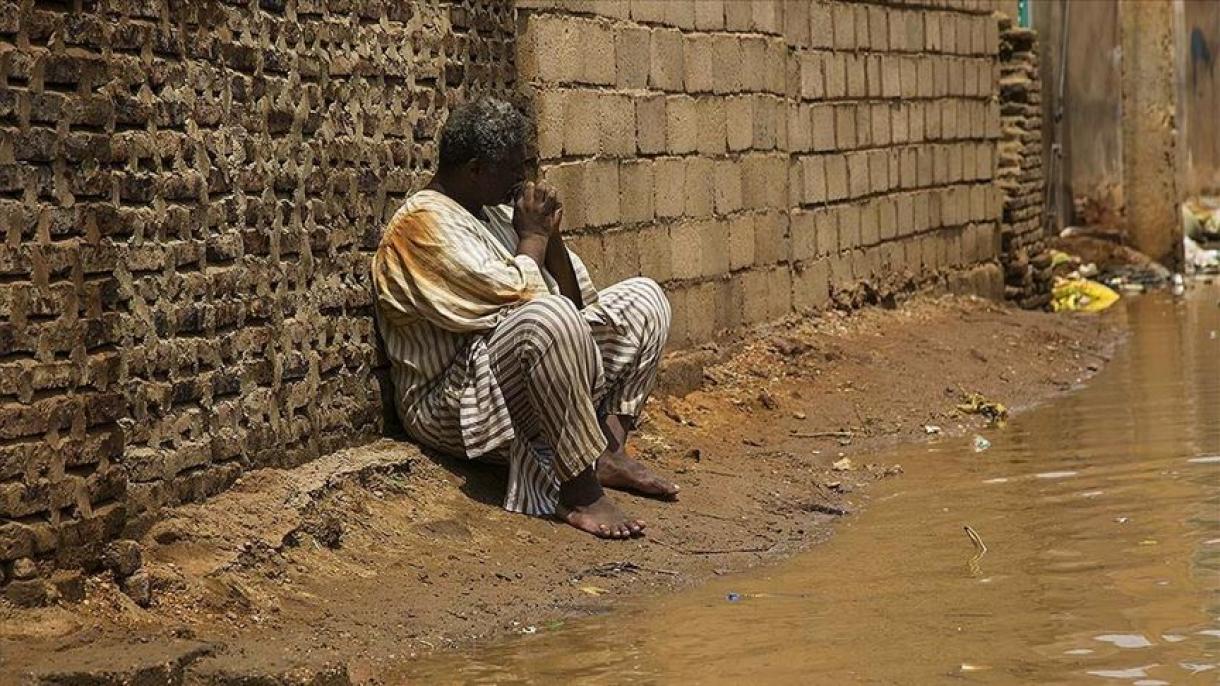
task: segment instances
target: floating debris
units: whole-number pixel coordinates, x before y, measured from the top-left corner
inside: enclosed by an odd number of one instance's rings
[[[965,401],[956,406],[957,411],[967,414],[978,414],[987,419],[993,425],[1001,423],[1008,418],[1008,410],[1003,404],[989,400],[980,394],[975,393],[966,395]]]
[[[987,439],[980,435],[975,435],[973,441],[973,448],[974,452],[979,453],[986,451],[992,446],[991,442]]]
[[[849,471],[854,469],[854,464],[850,458],[845,457],[832,464],[832,470],[837,471]]]
[[[942,433],[942,427],[935,425],[924,425],[923,429],[926,435],[936,435]]]

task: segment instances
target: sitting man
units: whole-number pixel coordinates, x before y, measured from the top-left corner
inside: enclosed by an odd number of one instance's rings
[[[455,106],[441,134],[438,170],[425,189],[411,196],[391,219],[372,264],[377,319],[392,366],[398,413],[407,431],[418,443],[450,455],[507,462],[509,478],[504,507],[510,511],[558,517],[579,529],[607,539],[641,535],[645,522],[624,514],[602,490],[603,485],[673,500],[679,487],[656,476],[626,454],[625,442],[653,385],[670,324],[670,306],[659,285],[647,278],[632,278],[597,292],[581,260],[565,248],[559,229],[563,208],[552,189],[526,180],[529,121],[506,102],[483,98]]]

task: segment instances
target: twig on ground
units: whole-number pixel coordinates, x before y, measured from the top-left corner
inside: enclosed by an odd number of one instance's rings
[[[823,432],[793,432],[790,436],[798,438],[851,438],[855,435],[850,431],[825,431]]]

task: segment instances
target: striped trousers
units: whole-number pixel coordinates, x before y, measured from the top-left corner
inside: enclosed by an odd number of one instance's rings
[[[649,278],[631,278],[600,291],[597,302],[579,311],[570,299],[557,295],[541,296],[511,310],[486,341],[493,374],[506,403],[513,436],[506,446],[482,457],[508,466],[509,479],[504,508],[536,516],[555,513],[559,485],[593,465],[608,445],[598,420],[613,414],[636,419],[653,386],[670,326],[670,306],[661,288]],[[464,456],[458,406],[439,393],[437,398],[425,398],[418,416],[428,418],[407,429],[423,444],[450,455]]]

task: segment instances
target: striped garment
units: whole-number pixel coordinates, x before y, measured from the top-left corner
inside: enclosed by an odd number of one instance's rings
[[[610,414],[636,417],[653,385],[669,326],[670,307],[657,283],[645,278],[629,279],[598,293],[579,257],[569,252],[585,306],[582,310],[560,293],[556,281],[529,257],[514,255],[517,239],[509,206],[483,208],[488,220],[483,222],[441,193],[427,190],[414,194],[392,218],[372,263],[377,319],[392,366],[398,413],[409,434],[422,444],[448,454],[508,463],[510,480],[504,506],[512,511],[543,516],[554,512],[559,483],[590,467],[607,446],[597,418]]]

